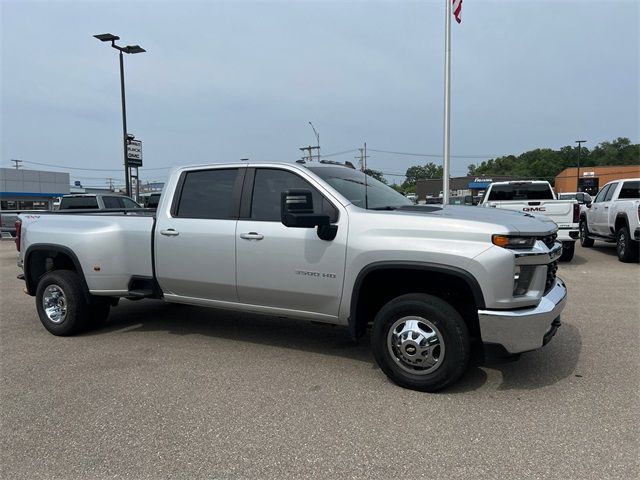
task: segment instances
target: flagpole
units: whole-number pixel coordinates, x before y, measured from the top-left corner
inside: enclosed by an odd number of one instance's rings
[[[450,94],[451,72],[451,27],[452,5],[452,0],[445,0],[446,6],[445,39],[445,83],[444,116],[443,176],[443,205],[447,205],[449,201],[450,159]]]

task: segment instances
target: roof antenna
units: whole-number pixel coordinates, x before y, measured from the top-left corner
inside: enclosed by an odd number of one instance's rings
[[[367,170],[366,163],[367,154],[366,153],[366,142],[364,142],[364,158],[363,163],[365,179],[365,209],[368,210],[368,186],[366,170]]]

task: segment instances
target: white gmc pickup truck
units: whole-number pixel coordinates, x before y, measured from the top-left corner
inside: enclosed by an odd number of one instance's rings
[[[564,283],[555,275],[562,246],[556,239],[557,227],[552,221],[521,213],[460,206],[433,207],[416,205],[390,188],[354,169],[334,164],[239,163],[180,167],[171,173],[156,212],[133,210],[22,215],[17,237],[27,294],[34,296],[38,315],[45,328],[55,335],[68,335],[105,320],[118,299],[160,298],[174,302],[276,315],[348,326],[352,338],[359,338],[370,325],[373,354],[382,370],[400,386],[431,392],[453,383],[466,369],[473,344],[498,345],[510,354],[539,349],[555,335],[567,297]]]
[[[583,247],[592,247],[595,239],[610,242],[616,242],[618,259],[623,262],[637,262],[640,256],[640,179],[623,179],[607,183],[600,191],[594,200],[581,212],[580,223],[580,242]]]
[[[558,240],[562,242],[563,250],[560,261],[571,261],[575,251],[575,243],[579,237],[579,227],[580,205],[577,200],[558,200],[549,182],[543,181],[510,181],[492,183],[487,190],[479,206],[504,209],[529,213],[539,216],[544,216],[554,221],[558,226]]]

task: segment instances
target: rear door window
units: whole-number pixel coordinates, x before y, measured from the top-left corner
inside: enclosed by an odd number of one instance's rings
[[[104,196],[102,198],[105,210],[106,209],[115,209],[124,208],[124,204],[122,200],[122,198],[113,196]]]
[[[61,200],[60,209],[97,209],[98,207],[97,198],[94,196],[90,197],[65,197]]]
[[[620,193],[618,197],[620,199],[640,199],[640,181],[625,181],[622,186]]]
[[[233,213],[232,208],[234,204],[233,197],[234,187],[238,173],[238,169],[215,169],[185,172],[183,182],[178,203],[174,213],[175,217],[188,218],[215,219],[223,219],[236,218]]]

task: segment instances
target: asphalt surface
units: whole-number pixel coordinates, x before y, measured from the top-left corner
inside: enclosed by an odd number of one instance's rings
[[[568,284],[570,297],[559,332],[549,345],[514,362],[495,362],[473,366],[457,385],[439,394],[424,394],[400,388],[388,381],[375,364],[367,340],[352,344],[343,328],[168,304],[157,301],[125,302],[113,310],[106,328],[67,339],[50,335],[39,323],[33,299],[23,294],[13,244],[4,241],[0,245],[1,472],[3,479],[180,478],[475,478],[631,479],[639,477],[640,335],[640,265],[619,263],[612,246],[598,243],[592,250],[578,247],[572,264],[562,264],[559,274]]]

